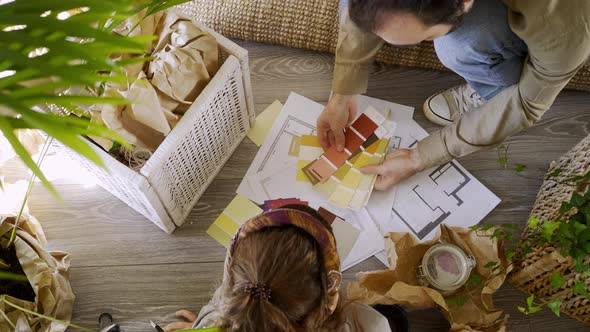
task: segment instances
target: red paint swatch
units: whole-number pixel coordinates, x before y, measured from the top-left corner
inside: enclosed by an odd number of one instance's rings
[[[347,130],[345,133],[345,149],[352,153],[359,149],[363,142],[362,138],[360,137],[351,130]]]
[[[352,127],[357,131],[366,139],[372,134],[373,134],[378,127],[378,125],[370,119],[367,115],[363,114],[361,114],[358,118],[351,126]]]

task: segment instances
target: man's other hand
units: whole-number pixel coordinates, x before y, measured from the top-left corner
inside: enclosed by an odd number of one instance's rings
[[[384,191],[389,189],[403,180],[410,177],[423,170],[424,168],[417,150],[413,149],[399,149],[386,156],[384,162],[380,165],[372,165],[364,167],[360,170],[364,174],[374,174],[378,175],[375,185],[375,189]]]

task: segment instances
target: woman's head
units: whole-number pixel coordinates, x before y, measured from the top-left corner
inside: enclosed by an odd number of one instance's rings
[[[340,278],[339,271],[326,271],[322,249],[316,238],[302,228],[291,225],[285,225],[280,227],[269,227],[257,229],[243,238],[232,249],[224,289],[224,316],[230,331],[335,331],[342,325],[340,307],[332,308],[330,301],[335,299],[329,295],[339,291]],[[327,227],[317,220],[320,227]]]

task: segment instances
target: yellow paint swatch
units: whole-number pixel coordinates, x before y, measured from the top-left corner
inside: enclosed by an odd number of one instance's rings
[[[353,169],[351,169],[345,176],[342,181],[342,185],[354,190],[358,187],[363,177],[363,175],[359,172]]]
[[[359,184],[357,189],[360,190],[366,191],[370,190],[372,185],[373,185],[373,177],[374,179],[375,175],[363,175],[363,176]]]
[[[237,195],[209,228],[207,233],[226,248],[228,247],[234,235],[242,224],[252,218],[263,212],[263,210],[243,196]]]
[[[215,223],[211,225],[207,231],[207,235],[208,234],[219,243],[226,248],[229,248],[233,235],[230,235],[226,233],[218,226]]]
[[[334,176],[331,176],[326,182],[317,184],[315,188],[326,195],[329,196],[333,193],[340,184],[335,178]]]
[[[339,186],[332,194],[329,199],[329,201],[337,206],[342,208],[346,208],[351,200],[354,194],[354,191],[347,188],[347,187],[343,186]]]
[[[354,164],[354,167],[358,169],[368,165],[371,165],[372,157],[373,155],[368,154],[363,152]]]
[[[311,183],[311,182],[308,177],[307,177],[303,171],[303,168],[308,165],[312,161],[304,160],[298,160],[297,167],[296,181],[301,182],[306,182]]]
[[[301,145],[307,146],[320,147],[322,147],[321,146],[317,137],[318,136],[310,135],[302,135],[301,138]]]
[[[250,130],[247,135],[257,146],[261,146],[269,132],[274,122],[278,116],[282,109],[283,105],[277,100],[256,117],[254,126]]]
[[[239,221],[240,225],[251,218],[263,212],[263,210],[255,204],[243,196],[238,194],[230,203],[223,212],[235,220]]]
[[[347,173],[349,172],[351,167],[349,165],[345,164],[344,164],[340,167],[339,167],[333,175],[335,177],[340,180],[342,180]]]
[[[387,150],[388,145],[390,140],[388,139],[381,139],[380,141],[379,139],[379,144],[377,148],[375,153],[381,154],[385,154]]]
[[[297,136],[293,136],[292,141],[291,141],[288,153],[289,155],[294,157],[298,157],[300,153],[300,149],[301,137]]]

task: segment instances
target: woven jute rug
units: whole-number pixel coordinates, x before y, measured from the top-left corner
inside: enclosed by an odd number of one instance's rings
[[[177,11],[201,22],[227,37],[259,42],[334,53],[338,35],[338,0],[197,0],[175,7]],[[425,42],[415,47],[409,48],[396,48],[389,45],[384,46],[377,57],[377,61],[387,64],[392,64],[438,70],[447,70],[438,60],[431,42]],[[590,64],[586,64],[569,83],[567,88],[590,91]]]

